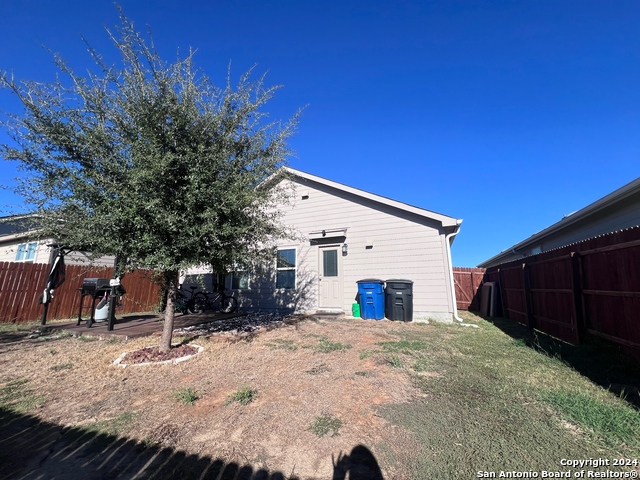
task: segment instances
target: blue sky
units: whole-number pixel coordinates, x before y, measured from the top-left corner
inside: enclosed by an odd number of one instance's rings
[[[151,27],[157,48],[168,61],[191,47],[197,48],[196,64],[218,83],[224,82],[229,62],[235,77],[255,64],[257,73],[268,71],[267,83],[284,85],[267,109],[274,120],[290,117],[298,108],[307,105],[292,144],[298,155],[290,161],[294,168],[464,220],[453,247],[454,265],[473,266],[640,176],[640,4],[637,0],[595,1],[582,0],[476,1],[280,1],[124,1],[118,2],[141,31]],[[78,71],[91,65],[81,35],[107,57],[114,53],[103,28],[118,25],[118,14],[110,0],[77,1],[26,0],[0,3],[0,68],[21,79],[51,81],[57,72],[45,47],[61,54]],[[20,199],[0,191],[0,209],[3,214],[21,211]],[[7,91],[0,91],[0,111],[19,112],[21,108]],[[0,171],[0,183],[7,185],[20,173],[7,162]]]

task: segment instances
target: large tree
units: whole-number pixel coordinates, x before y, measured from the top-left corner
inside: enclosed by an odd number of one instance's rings
[[[62,75],[53,83],[17,81],[7,73],[0,74],[0,85],[12,91],[24,105],[24,112],[3,119],[15,143],[0,147],[3,158],[19,162],[25,174],[17,189],[35,215],[39,236],[58,239],[65,247],[89,250],[95,255],[115,254],[125,268],[151,268],[162,272],[168,294],[161,351],[170,350],[179,271],[195,265],[209,265],[216,272],[227,272],[235,266],[260,263],[273,252],[274,240],[288,235],[276,207],[287,193],[263,186],[268,178],[277,178],[290,153],[286,143],[296,127],[297,115],[285,123],[269,122],[263,108],[279,87],[264,87],[264,76],[254,80],[248,71],[233,87],[228,72],[226,86],[220,88],[193,65],[193,52],[171,64],[161,60],[150,39],[139,34],[129,20],[121,14],[121,25],[114,31],[106,30],[121,57],[116,65],[105,64],[103,57],[89,47],[95,70],[79,76],[57,54],[53,57]]]

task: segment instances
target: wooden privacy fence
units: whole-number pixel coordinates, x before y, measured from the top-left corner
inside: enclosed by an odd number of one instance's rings
[[[453,267],[453,271],[457,308],[461,310],[467,310],[478,311],[480,306],[478,291],[482,283],[486,268]]]
[[[39,304],[39,297],[43,290],[50,267],[46,264],[0,262],[0,322],[26,322],[41,319],[43,305]],[[47,319],[61,319],[77,317],[80,300],[78,290],[82,286],[83,278],[112,278],[113,267],[90,267],[82,265],[66,265],[66,281],[54,292],[53,300],[49,305]],[[117,310],[117,313],[130,313],[154,310],[159,302],[161,289],[152,280],[153,271],[138,270],[123,276],[122,283],[127,293],[122,298],[122,308]],[[88,310],[91,304],[86,298],[84,308]]]
[[[588,334],[598,336],[629,347],[640,348],[640,226],[580,242],[545,253],[488,268],[483,281],[498,282],[502,301],[503,312],[506,317],[572,343],[580,343]]]

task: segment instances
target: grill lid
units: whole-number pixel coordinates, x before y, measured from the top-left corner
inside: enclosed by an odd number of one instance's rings
[[[103,278],[84,278],[82,287],[85,292],[94,292],[100,290],[110,290],[110,280]]]

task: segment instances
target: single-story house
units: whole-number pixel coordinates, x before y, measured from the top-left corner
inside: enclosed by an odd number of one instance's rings
[[[487,268],[528,256],[547,251],[611,232],[640,225],[640,177],[579,210],[564,217],[558,222],[536,233],[525,240],[520,242],[478,265],[483,268]]]
[[[225,278],[226,286],[238,300],[241,309],[267,311],[271,310],[305,312],[350,312],[358,292],[357,281],[365,279],[405,279],[413,282],[413,320],[452,321],[456,313],[456,307],[450,249],[455,236],[459,231],[462,220],[413,206],[294,169],[288,168],[287,187],[294,190],[293,201],[281,207],[284,211],[283,223],[296,231],[298,239],[282,239],[277,246],[277,259],[260,273],[237,272]],[[187,284],[192,282],[191,274],[206,273],[195,269],[188,272]]]
[[[51,260],[51,245],[55,242],[50,239],[34,239],[29,224],[29,215],[16,215],[12,216],[0,217],[0,262],[19,262],[48,264]],[[91,260],[85,252],[71,252],[65,255],[65,262],[70,265],[77,265],[114,266],[115,257],[107,256]]]

